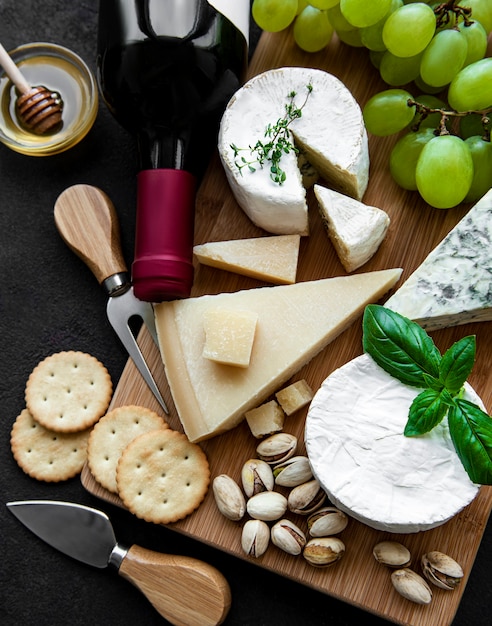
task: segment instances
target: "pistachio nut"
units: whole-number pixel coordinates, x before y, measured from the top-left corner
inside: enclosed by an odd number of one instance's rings
[[[299,555],[306,543],[306,537],[302,530],[294,523],[287,519],[282,519],[271,528],[271,537],[273,544],[289,554],[295,555]]]
[[[393,571],[391,575],[391,582],[398,593],[407,599],[418,604],[426,605],[430,603],[432,599],[432,592],[428,584],[422,577],[412,570],[408,568],[402,568]]]
[[[274,466],[273,471],[276,485],[287,487],[294,487],[299,485],[312,479],[313,475],[309,461],[306,456],[294,456],[281,463]]]
[[[377,562],[388,567],[399,568],[407,567],[411,561],[411,555],[409,550],[401,543],[394,541],[382,541],[375,545],[373,549],[373,555]]]
[[[242,532],[241,543],[243,551],[249,556],[257,558],[264,554],[268,547],[270,539],[270,528],[263,520],[251,519],[244,524]]]
[[[326,498],[326,494],[316,479],[313,479],[293,488],[288,497],[288,508],[291,512],[302,515],[308,515],[322,506]]]
[[[246,504],[244,496],[238,484],[229,475],[222,474],[215,477],[212,484],[213,492],[216,504],[220,512],[227,518],[233,521],[238,521],[244,516],[246,509]]]
[[[273,491],[265,491],[252,496],[247,502],[246,506],[248,514],[253,518],[265,521],[272,521],[280,519],[283,516],[287,509],[287,498],[281,493]]]
[[[297,439],[294,435],[282,432],[281,433],[277,433],[265,439],[257,446],[256,451],[258,458],[270,464],[276,464],[284,461],[294,455],[297,448]]]
[[[303,556],[309,564],[315,567],[325,567],[335,563],[336,562],[341,559],[345,552],[345,545],[338,537],[317,537],[309,540],[306,544],[303,550]]]
[[[251,497],[257,493],[264,491],[269,491],[273,490],[274,484],[274,479],[272,470],[270,465],[264,461],[259,459],[250,459],[243,465],[241,473],[242,486],[247,497]]]
[[[310,515],[307,520],[309,534],[313,537],[321,537],[335,535],[343,531],[348,524],[348,516],[342,511],[335,507],[324,507],[319,509]]]
[[[462,567],[451,557],[439,551],[432,551],[423,555],[421,560],[422,568],[425,577],[432,583],[438,587],[448,590],[453,590],[459,585],[464,575]]]

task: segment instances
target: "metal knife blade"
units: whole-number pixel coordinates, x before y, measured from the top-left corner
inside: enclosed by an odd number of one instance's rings
[[[28,500],[6,503],[9,509],[30,531],[53,547],[67,555],[84,563],[100,568],[114,566],[120,575],[139,588],[162,616],[175,626],[201,626],[222,624],[230,608],[231,598],[229,585],[221,573],[211,565],[190,557],[162,554],[134,545],[128,549],[117,543],[111,522],[105,512],[75,503],[46,500]]]
[[[55,202],[54,213],[55,223],[62,238],[71,250],[84,261],[108,295],[107,314],[110,322],[142,376],[163,409],[168,414],[167,406],[150,371],[128,322],[133,317],[139,317],[145,324],[154,341],[158,345],[153,308],[151,303],[141,301],[134,295],[121,247],[118,219],[115,208],[108,196],[100,189],[89,185],[79,184],[65,189]]]

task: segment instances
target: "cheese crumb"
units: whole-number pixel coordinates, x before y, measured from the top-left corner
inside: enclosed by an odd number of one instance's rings
[[[247,422],[254,437],[258,439],[282,430],[284,422],[285,415],[283,410],[275,400],[271,400],[245,413]]]
[[[258,316],[254,311],[217,308],[206,311],[204,315],[205,344],[203,350],[203,357],[224,364],[247,369],[250,363],[252,349],[257,325]]]
[[[289,416],[307,405],[312,399],[314,394],[307,382],[303,379],[289,385],[275,394],[277,399],[286,415]]]

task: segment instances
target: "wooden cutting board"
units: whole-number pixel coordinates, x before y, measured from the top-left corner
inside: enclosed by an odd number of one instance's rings
[[[411,551],[416,569],[421,555],[430,549],[438,549],[454,557],[462,564],[467,579],[472,567],[492,506],[492,487],[483,487],[474,501],[456,517],[438,529],[409,535],[394,535],[373,530],[353,520],[340,536],[346,544],[346,554],[340,562],[328,569],[317,569],[310,566],[300,557],[290,556],[271,546],[263,557],[251,560],[256,564],[385,618],[395,623],[416,626],[443,626],[451,623],[459,604],[466,581],[455,591],[447,592],[435,588],[432,603],[424,608],[402,598],[392,589],[388,571],[375,563],[371,550],[378,541],[389,538],[402,541]],[[388,171],[388,155],[396,138],[370,138],[369,144],[371,160],[370,183],[363,201],[383,209],[390,215],[391,223],[387,236],[377,253],[359,272],[401,266],[404,270],[402,282],[467,212],[470,204],[445,211],[429,208],[417,193],[405,192],[394,184]],[[367,50],[352,48],[340,43],[335,36],[328,48],[316,54],[306,54],[297,49],[289,32],[262,35],[250,66],[250,77],[270,68],[292,65],[321,68],[339,77],[351,91],[361,106],[375,93],[386,87],[371,64]],[[195,243],[258,236],[266,234],[254,226],[236,204],[227,183],[217,157],[211,165],[198,194]],[[241,525],[219,515],[210,489],[205,501],[195,513],[170,528],[246,560],[240,546]],[[301,281],[345,274],[323,228],[312,193],[310,193],[310,236],[302,239],[297,280]],[[441,352],[464,335],[477,334],[477,361],[469,381],[481,396],[489,412],[492,408],[492,385],[487,384],[492,365],[492,322],[446,329],[431,334]],[[257,443],[244,423],[231,432],[203,443],[203,447],[209,458],[212,477],[226,472],[239,482],[242,462],[254,456]],[[361,353],[362,330],[360,322],[356,322],[299,372],[292,380],[305,378],[315,391],[332,371]],[[197,264],[193,296],[262,286],[259,281]],[[128,361],[113,397],[111,408],[128,404],[143,404],[162,415],[162,411],[131,361]],[[138,339],[170,410],[170,416],[164,416],[173,428],[181,430],[158,351],[146,331],[142,329]],[[101,488],[85,466],[81,479],[86,489],[102,499],[121,506],[120,499]],[[284,430],[299,436],[302,454],[305,410],[286,419]]]

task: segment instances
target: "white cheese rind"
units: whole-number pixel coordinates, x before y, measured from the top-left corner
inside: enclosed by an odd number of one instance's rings
[[[417,322],[425,329],[432,330],[464,324],[476,321],[492,321],[492,190],[490,190],[470,210],[449,234],[432,251],[423,262],[393,295],[388,299],[385,306]]]
[[[366,305],[379,300],[398,281],[402,269],[396,268],[346,276],[204,296],[156,304],[154,308],[160,348],[166,374],[177,411],[186,434],[191,441],[200,441],[235,427],[244,417],[245,412],[261,404],[303,366],[361,315]],[[249,368],[235,368],[217,363],[203,357],[204,336],[203,319],[206,310],[220,307],[257,312],[258,318]]]
[[[375,254],[386,235],[390,222],[388,214],[380,208],[368,205],[338,192],[319,185],[314,185],[314,192],[319,204],[320,213],[330,239],[342,264],[347,272],[351,272],[362,266]]]
[[[286,181],[281,186],[270,179],[269,162],[252,173],[246,166],[239,172],[231,145],[241,148],[252,146],[259,140],[266,143],[265,129],[283,117],[290,92],[296,92],[295,104],[300,107],[306,98],[308,83],[314,86],[301,116],[290,124],[289,129],[312,164],[333,187],[360,199],[367,188],[369,172],[369,157],[367,135],[360,108],[351,93],[338,78],[322,70],[293,67],[287,67],[267,71],[251,79],[234,95],[224,113],[219,130],[218,150],[230,186],[239,205],[256,225],[271,233],[308,235],[309,229],[306,196],[295,152],[283,154],[280,165],[286,173]],[[238,157],[252,158],[248,150],[244,150]]]
[[[375,529],[397,533],[412,533],[430,529],[444,524],[472,501],[478,493],[479,486],[471,482],[455,450],[450,436],[446,418],[430,432],[418,437],[405,437],[403,433],[411,403],[421,390],[402,383],[379,367],[369,355],[363,354],[336,370],[325,380],[313,399],[306,420],[305,439],[308,456],[315,476],[323,487],[332,503],[353,517]],[[483,407],[483,403],[467,383],[465,397]]]

